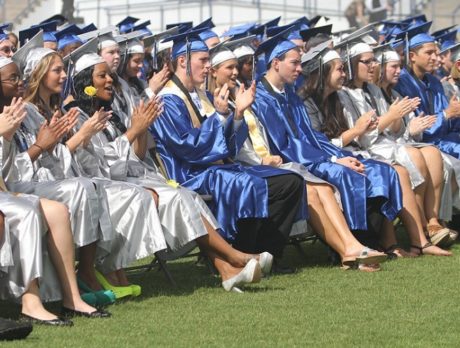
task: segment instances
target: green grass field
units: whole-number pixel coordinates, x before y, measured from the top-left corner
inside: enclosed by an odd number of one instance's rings
[[[320,243],[304,245],[307,260],[290,246],[286,253],[287,262],[299,269],[295,275],[273,276],[247,288],[244,294],[226,293],[220,285],[219,280],[211,276],[206,267],[194,265],[195,259],[185,259],[171,263],[170,267],[179,286],[172,289],[162,273],[155,270],[148,273],[132,276],[132,280],[142,285],[144,294],[139,298],[125,301],[109,307],[114,317],[104,320],[79,318],[74,320],[75,326],[71,328],[50,328],[37,326],[26,341],[1,343],[2,347],[171,347],[216,346],[241,347],[292,346],[353,347],[452,347],[460,345],[460,335],[456,326],[460,317],[458,302],[460,283],[459,271],[460,261],[460,248],[458,244],[453,249],[455,256],[450,258],[425,257],[386,262],[381,272],[371,274],[354,271],[345,271],[328,265],[326,249]],[[2,301],[0,308],[1,316],[16,317],[20,308]]]

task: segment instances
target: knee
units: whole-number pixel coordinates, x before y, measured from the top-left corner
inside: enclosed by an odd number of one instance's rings
[[[318,192],[316,188],[312,186],[308,185],[307,186],[307,193],[308,205],[317,205],[321,203],[320,200]]]

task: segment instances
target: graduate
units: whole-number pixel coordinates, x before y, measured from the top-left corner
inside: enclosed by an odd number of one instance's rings
[[[412,255],[416,255],[422,246],[429,253],[444,255],[443,251],[430,245],[425,237],[424,231],[429,230],[434,245],[440,244],[449,238],[449,229],[442,227],[437,219],[443,176],[442,156],[435,147],[424,147],[427,157],[430,155],[434,164],[431,168],[433,173],[427,171],[425,160],[421,161],[419,151],[402,144],[400,145],[382,134],[393,120],[399,119],[414,109],[419,101],[404,99],[393,103],[388,111],[378,106],[385,101],[376,86],[370,83],[374,70],[373,63],[374,57],[372,48],[355,37],[346,43],[347,49],[346,56],[350,61],[351,72],[348,73],[347,87],[342,86],[345,80],[344,66],[337,53],[327,48],[317,48],[320,52],[309,58],[305,66],[309,74],[305,96],[307,97],[306,104],[311,118],[318,129],[327,132],[328,137],[339,147],[345,148],[366,158],[374,158],[392,165],[398,173],[403,193],[403,209],[400,215],[414,246]],[[383,249],[401,256],[410,256],[404,250],[396,245],[392,221],[385,220],[384,225],[385,234],[381,243]],[[414,195],[413,187],[416,187],[418,196]],[[315,65],[319,58],[320,63]],[[322,55],[327,55],[325,60]]]
[[[268,134],[271,154],[280,156],[284,162],[295,162],[304,165],[311,173],[333,185],[340,191],[345,216],[351,230],[368,230],[366,211],[369,198],[373,198],[379,211],[391,221],[396,217],[402,206],[399,182],[397,175],[391,167],[371,160],[360,159],[353,157],[351,153],[333,145],[323,134],[315,131],[311,126],[306,109],[301,99],[296,95],[291,87],[301,72],[300,52],[296,45],[288,39],[290,28],[268,40],[259,46],[259,52],[265,52],[269,66],[266,76],[258,83],[256,99],[252,107]]]
[[[73,241],[69,212],[64,204],[30,195],[9,193],[2,177],[0,175],[0,228],[3,235],[0,239],[0,272],[6,272],[6,277],[0,277],[0,297],[5,299],[11,296],[22,300],[22,319],[29,322],[58,326],[71,326],[72,322],[47,311],[42,305],[42,301],[52,301],[63,300],[63,311],[70,316],[74,315],[103,316],[102,312],[93,314],[96,310],[82,301],[78,289],[74,268],[75,261]],[[0,114],[0,151],[2,155],[2,162],[8,158],[7,147],[11,142],[14,134],[27,114],[22,98],[12,98],[11,104],[5,105]],[[16,66],[10,58],[0,57],[1,94],[6,89],[11,77],[11,68]],[[0,163],[1,169],[4,163]]]
[[[425,115],[436,115],[436,122],[432,127],[424,131],[422,139],[426,142],[432,143],[438,146],[440,150],[460,159],[460,137],[459,132],[460,102],[455,96],[448,100],[445,95],[441,82],[432,74],[434,70],[436,59],[436,44],[434,38],[427,33],[430,22],[423,25],[415,27],[401,34],[400,37],[405,40],[405,48],[407,64],[407,70],[402,72],[398,83],[394,89],[404,97],[404,96],[421,98],[421,102],[416,111],[416,116]]]
[[[442,30],[440,30],[432,34],[436,41],[439,46],[440,62],[440,67],[433,73],[441,80],[447,78],[450,74],[453,65],[451,48],[456,45],[457,41],[456,39],[458,31],[457,29],[451,30],[453,27],[449,27]]]
[[[280,156],[270,155],[267,134],[250,107],[244,111],[244,117],[249,129],[249,136],[235,159],[246,165],[258,165],[262,164],[291,170],[303,176],[306,182],[309,210],[312,214],[309,220],[315,231],[340,255],[343,268],[352,267],[364,271],[372,272],[379,269],[378,263],[387,260],[387,255],[365,247],[355,239],[348,227],[339,203],[340,198],[337,191],[324,181],[309,173],[305,167],[296,163],[283,163]],[[217,88],[222,88],[224,84],[228,85],[230,91],[229,98],[230,109],[234,112],[236,95],[244,90],[237,87],[237,59],[233,51],[238,50],[239,46],[247,44],[248,38],[222,43],[210,51],[211,63],[211,70],[208,78],[209,92],[213,93]]]
[[[10,23],[5,23],[7,24],[0,24],[0,56],[5,56],[3,57],[11,58],[13,55],[15,51],[15,47],[14,45],[9,39],[8,33],[4,32],[10,27]]]
[[[124,181],[143,188],[152,195],[157,204],[164,237],[168,246],[168,251],[176,252],[182,249],[188,251],[196,242],[210,258],[222,277],[222,285],[227,291],[232,290],[240,283],[254,282],[259,281],[259,272],[269,273],[273,256],[267,253],[256,255],[244,254],[232,248],[217,232],[218,224],[211,212],[199,195],[192,191],[166,181],[147,149],[148,134],[147,130],[161,112],[161,106],[158,98],[139,103],[134,110],[115,110],[105,129],[95,134],[91,139],[91,143],[78,155],[82,169],[87,173],[107,173],[106,176],[114,180]],[[110,76],[110,70],[103,58],[96,54],[97,46],[96,39],[93,39],[69,56],[75,66],[73,88],[75,101],[67,107],[79,107],[81,125],[98,117],[93,113],[101,107],[111,109],[113,80]],[[90,96],[85,93],[87,86],[93,86],[96,90],[96,95]],[[94,163],[99,163],[99,170],[95,169]],[[125,120],[126,126],[122,124],[120,119]]]
[[[211,195],[213,211],[222,228],[224,238],[231,242],[236,249],[253,253],[268,251],[276,257],[280,258],[294,221],[306,218],[305,201],[305,186],[301,177],[286,171],[265,166],[243,167],[237,164],[232,164],[232,159],[238,152],[247,137],[248,129],[243,117],[244,110],[250,106],[255,86],[240,94],[235,101],[236,110],[233,114],[228,107],[228,85],[215,93],[214,99],[198,88],[204,83],[210,67],[208,48],[198,36],[199,31],[190,31],[166,39],[173,41],[172,56],[174,74],[160,93],[164,104],[164,111],[150,129],[157,143],[157,147],[169,177],[180,184],[201,194]]]
[[[448,50],[451,52],[451,57],[452,65],[449,78],[442,82],[445,94],[448,100],[455,96],[460,99],[460,43],[457,43]]]
[[[83,44],[83,41],[77,36],[83,33],[81,29],[75,24],[72,24],[58,31],[54,35],[57,40],[57,51],[63,58],[79,47]]]

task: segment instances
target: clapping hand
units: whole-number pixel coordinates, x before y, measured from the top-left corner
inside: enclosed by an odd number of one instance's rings
[[[227,84],[226,83],[220,88],[216,88],[214,92],[214,106],[217,112],[221,114],[222,115],[228,115],[229,113],[228,100],[230,92],[230,91]]]
[[[14,134],[21,124],[27,115],[27,113],[25,110],[25,104],[21,98],[16,98],[14,97],[11,102],[10,106],[5,106],[2,113],[0,115],[0,135],[4,136],[8,141],[12,140]]]
[[[256,85],[254,80],[250,87],[246,89],[242,83],[236,94],[235,100],[236,110],[235,115],[235,119],[243,119],[244,112],[247,108],[251,106],[255,99],[256,89]]]

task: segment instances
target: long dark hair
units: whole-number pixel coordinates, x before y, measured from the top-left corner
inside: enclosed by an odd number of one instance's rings
[[[144,86],[141,80],[135,76],[133,77],[128,77],[127,81],[129,85],[134,87],[140,96],[142,93],[144,89]],[[121,58],[121,63],[118,69],[118,74],[122,79],[125,73],[129,62],[132,58],[134,54],[126,54],[122,60]]]
[[[85,87],[89,86],[93,86],[93,78],[94,66],[92,66],[82,71],[73,78],[74,87],[72,91],[73,96],[76,101],[72,104],[76,105],[90,117],[98,110],[103,106],[105,110],[109,110],[111,107],[111,102],[106,102],[99,99],[95,96],[91,97],[84,92]]]
[[[325,97],[325,89],[321,87],[319,70],[317,69],[308,76],[304,85],[299,92],[300,96],[304,99],[311,98],[321,112],[324,118],[320,131],[326,135],[330,139],[338,137],[345,131],[349,129],[348,124],[343,112],[343,107],[341,103],[337,92],[335,91]],[[326,86],[330,79],[330,76],[334,66],[334,61],[332,61],[325,64],[324,63],[322,76],[323,80],[323,86]]]

